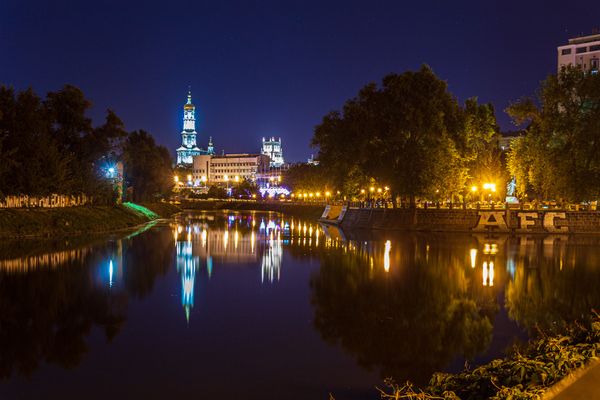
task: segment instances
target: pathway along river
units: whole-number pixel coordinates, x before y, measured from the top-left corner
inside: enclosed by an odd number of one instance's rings
[[[378,399],[374,386],[382,384],[382,376],[423,383],[436,371],[458,371],[467,360],[473,366],[501,356],[516,342],[523,342],[539,328],[547,328],[588,314],[592,307],[600,307],[600,237],[574,236],[520,237],[363,232],[345,232],[273,213],[195,212],[181,215],[176,221],[158,223],[134,234],[105,238],[79,238],[69,243],[25,241],[0,245],[0,399],[74,398],[97,399],[118,398],[327,399],[330,391],[338,399]]]

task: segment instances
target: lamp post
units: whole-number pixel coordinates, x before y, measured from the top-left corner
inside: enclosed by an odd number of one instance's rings
[[[226,183],[226,188],[227,194],[229,197],[229,185],[228,187],[229,178],[227,174],[225,174],[224,177],[224,179]]]

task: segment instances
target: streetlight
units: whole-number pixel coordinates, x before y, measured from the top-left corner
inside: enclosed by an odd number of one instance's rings
[[[237,174],[234,178],[235,183],[236,182],[239,182],[239,177]]]
[[[229,188],[228,184],[229,180],[229,177],[226,173],[224,176],[225,183],[226,181],[226,187],[227,193],[229,196]]]
[[[176,174],[174,177],[174,182],[177,183],[179,182],[179,178]]]

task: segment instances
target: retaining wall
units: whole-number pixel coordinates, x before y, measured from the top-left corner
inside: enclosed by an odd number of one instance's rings
[[[528,210],[474,210],[452,209],[359,209],[349,208],[341,221],[342,227],[348,228],[414,230],[419,231],[480,232],[555,233],[600,233],[600,211]]]

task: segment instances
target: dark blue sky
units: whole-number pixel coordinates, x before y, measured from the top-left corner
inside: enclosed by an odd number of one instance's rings
[[[22,89],[32,86],[40,95],[69,83],[79,86],[94,104],[91,115],[98,125],[106,108],[114,109],[129,129],[146,129],[173,152],[180,142],[181,114],[189,84],[199,113],[199,143],[206,147],[207,135],[213,135],[218,152],[258,152],[261,136],[282,136],[285,156],[290,161],[306,159],[313,151],[308,146],[314,127],[329,110],[337,109],[364,84],[381,79],[385,74],[418,68],[423,62],[429,64],[461,101],[472,95],[494,104],[503,130],[513,129],[503,110],[511,100],[533,93],[542,79],[556,70],[556,47],[571,37],[600,26],[600,1],[480,1],[260,1],[53,1],[1,0],[0,5],[0,82]]]

